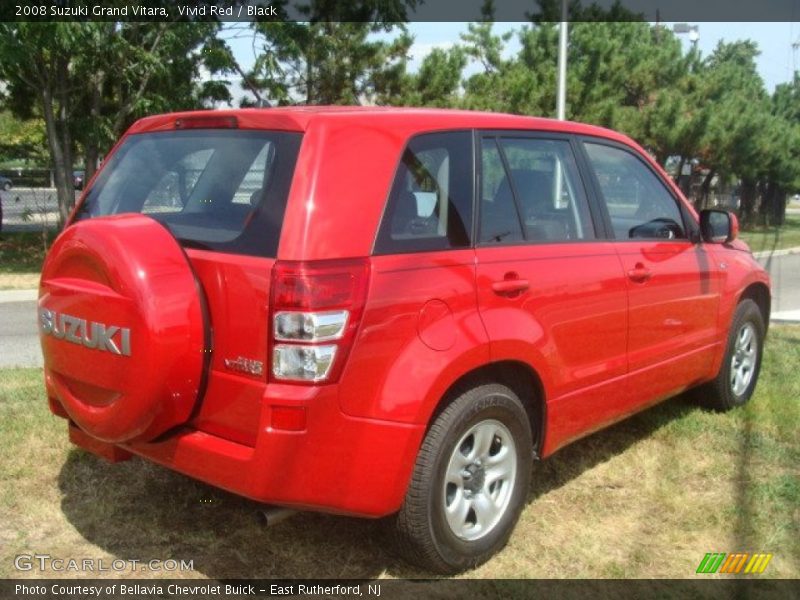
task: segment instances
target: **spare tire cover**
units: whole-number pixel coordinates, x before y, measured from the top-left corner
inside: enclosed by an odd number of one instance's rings
[[[72,420],[84,431],[101,440],[116,443],[149,440],[188,420],[201,394],[210,346],[210,331],[204,297],[185,253],[166,228],[147,216],[128,214],[81,221],[67,228],[54,243],[43,266],[38,303],[40,332],[48,391],[58,399]]]

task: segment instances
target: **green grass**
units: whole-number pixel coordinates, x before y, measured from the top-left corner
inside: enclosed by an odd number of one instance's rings
[[[740,237],[748,244],[753,252],[778,250],[800,246],[800,216],[787,214],[785,224],[780,228],[772,226],[766,227],[754,227],[740,233]]]
[[[40,272],[46,254],[41,232],[5,232],[0,237],[0,273],[13,273]],[[56,234],[52,231],[48,236],[48,249]]]
[[[529,502],[507,548],[490,562],[464,576],[474,578],[629,577],[644,578],[695,578],[695,570],[706,552],[768,552],[775,555],[762,577],[800,577],[800,374],[800,327],[775,327],[770,331],[761,380],[751,404],[722,415],[697,408],[690,394],[675,398],[574,444],[534,466]],[[34,551],[64,557],[194,560],[194,570],[182,576],[221,578],[254,577],[418,577],[427,575],[394,559],[378,522],[303,512],[273,527],[264,529],[256,520],[256,504],[137,459],[112,465],[68,444],[65,421],[48,414],[39,369],[0,370],[0,577],[14,576],[13,555]],[[137,572],[131,576],[152,577],[160,574]]]
[[[0,289],[25,289],[37,287],[39,276],[46,253],[41,232],[5,232],[0,235]],[[56,235],[56,232],[49,232],[47,239],[47,248],[51,245]]]

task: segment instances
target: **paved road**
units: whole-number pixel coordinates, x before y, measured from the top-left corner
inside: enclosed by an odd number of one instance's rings
[[[800,311],[800,254],[783,255],[763,257],[758,259],[772,277],[773,296],[771,309],[773,313],[783,313],[789,311]]]
[[[0,292],[0,367],[17,366],[41,366],[42,360],[37,330],[36,313],[36,300],[10,301],[6,300],[16,300],[13,296],[9,298],[10,294]]]
[[[41,366],[42,362],[37,332],[35,292],[0,292],[0,368],[10,366]],[[768,257],[759,260],[771,273],[774,285],[773,314],[778,313],[800,321],[800,254]]]

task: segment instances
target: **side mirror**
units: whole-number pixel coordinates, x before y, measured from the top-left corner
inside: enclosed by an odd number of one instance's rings
[[[728,243],[736,239],[739,231],[738,220],[734,214],[723,210],[707,209],[700,212],[700,225],[703,242],[721,244]]]

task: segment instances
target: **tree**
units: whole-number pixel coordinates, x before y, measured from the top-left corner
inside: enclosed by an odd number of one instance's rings
[[[425,57],[416,73],[403,76],[398,85],[382,93],[377,99],[377,103],[409,106],[456,107],[460,104],[460,90],[462,73],[467,61],[464,52],[458,46],[446,49],[434,48]]]
[[[772,110],[771,129],[765,133],[767,138],[778,141],[769,154],[770,161],[768,174],[769,180],[766,206],[763,212],[773,223],[781,226],[784,222],[787,196],[800,190],[800,73],[795,72],[792,82],[777,85],[771,100]]]
[[[44,132],[44,123],[39,118],[23,120],[15,118],[10,111],[1,111],[0,116],[0,162],[21,161],[38,165],[45,163],[48,155],[47,144]]]
[[[521,55],[515,59],[504,59],[503,55],[507,44],[511,37],[510,32],[500,36],[493,34],[493,22],[487,21],[470,24],[468,32],[462,36],[463,47],[466,55],[479,63],[482,70],[468,78],[464,83],[464,106],[474,109],[502,111],[523,114],[549,114],[544,112],[541,95],[545,85],[540,85],[547,70],[544,66],[534,70],[529,70],[521,59]],[[520,38],[524,46],[523,33]]]
[[[629,13],[623,22],[576,22],[571,24],[568,52],[567,117],[620,130],[637,139],[651,151],[662,164],[673,154],[686,152],[699,122],[687,99],[698,61],[695,52],[684,56],[679,42],[671,31],[636,20]],[[502,38],[492,34],[492,23],[470,24],[469,33],[462,36],[466,53],[484,68],[465,82],[465,104],[470,107],[544,116],[555,116],[557,69],[558,31],[555,23],[537,22],[523,27],[518,34],[521,48],[517,56],[507,59],[502,58],[508,34]],[[579,16],[596,18],[603,15],[594,9],[579,9]],[[542,14],[550,14],[546,6]]]
[[[306,3],[283,2],[281,12],[294,11],[308,19],[303,22],[284,21],[256,22],[253,27],[263,40],[263,48],[246,80],[263,92],[276,104],[360,104],[378,97],[392,97],[400,92],[411,40],[402,24],[406,19],[406,8],[416,6],[416,0],[360,0],[340,4],[327,0],[310,0]],[[398,36],[390,41],[375,39],[374,34],[398,32]]]
[[[232,73],[234,60],[226,44],[217,37],[220,25],[214,22],[154,23],[95,23],[87,32],[87,42],[91,47],[75,57],[75,71],[84,74],[86,85],[78,104],[89,108],[73,118],[76,139],[84,150],[84,161],[87,179],[91,177],[102,152],[107,150],[136,119],[149,114],[206,107],[215,102],[230,102],[231,98],[225,80],[217,78]]]
[[[7,85],[5,104],[17,117],[24,118],[40,115],[44,122],[62,222],[66,219],[74,203],[72,172],[78,146],[84,149],[87,175],[91,175],[98,159],[133,120],[144,114],[201,107],[207,100],[229,100],[227,88],[212,77],[232,68],[216,36],[219,23],[161,22],[140,23],[78,22],[37,22],[33,23],[0,23],[0,77]],[[201,68],[209,75],[210,80],[198,85]]]
[[[710,197],[711,183],[719,176],[741,179],[743,223],[751,224],[758,210],[763,222],[782,220],[785,192],[796,178],[798,159],[797,128],[790,125],[800,111],[796,99],[800,94],[788,86],[780,88],[771,102],[756,68],[757,47],[750,41],[722,44],[704,61],[694,48],[684,55],[678,38],[667,29],[629,18],[619,22],[575,22],[570,25],[567,116],[571,119],[605,126],[625,133],[642,143],[662,165],[671,157],[677,157],[678,175],[686,161],[698,160],[705,170],[697,201],[702,208]],[[503,58],[507,38],[493,35],[491,22],[472,24],[462,39],[464,52],[483,69],[465,80],[463,104],[469,107],[542,116],[554,116],[558,38],[556,24],[536,21],[518,32],[521,49],[515,57]],[[552,18],[555,6],[545,1],[537,18]],[[578,4],[576,13],[586,18],[596,17],[596,8],[582,9]]]
[[[254,25],[263,38],[263,51],[257,59],[249,80],[276,104],[359,104],[391,87],[404,70],[395,68],[404,60],[412,39],[404,34],[392,42],[370,40],[370,35],[382,31],[390,31],[396,27],[392,24],[361,22],[339,22],[325,21],[307,23],[285,22],[264,22]]]
[[[0,78],[7,83],[8,93],[11,97],[10,108],[21,117],[33,117],[34,105],[24,99],[36,98],[45,124],[50,155],[53,166],[60,214],[63,221],[74,203],[74,194],[72,190],[71,171],[73,163],[73,141],[69,118],[73,110],[73,90],[80,87],[80,83],[70,69],[70,54],[72,50],[81,47],[86,29],[79,23],[0,23]]]
[[[709,169],[701,187],[700,206],[705,205],[712,176],[718,173],[732,173],[741,180],[741,196],[740,217],[744,225],[752,223],[757,197],[757,183],[763,167],[763,153],[769,150],[765,132],[769,112],[767,96],[755,64],[758,49],[751,40],[731,43],[720,42],[715,50],[704,63],[702,82],[697,98],[704,108],[705,129],[695,154]]]

